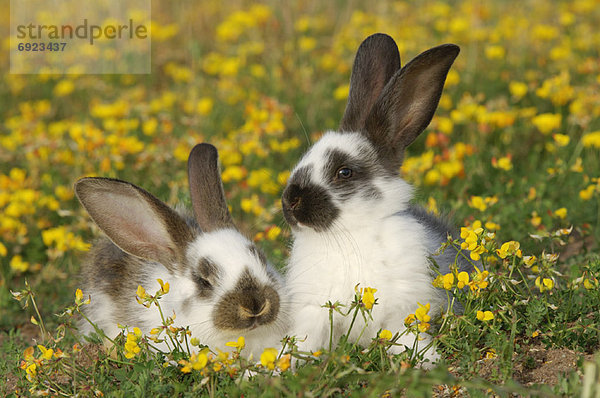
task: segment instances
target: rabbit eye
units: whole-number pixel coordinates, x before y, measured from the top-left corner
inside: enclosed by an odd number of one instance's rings
[[[342,167],[338,169],[337,174],[337,178],[340,179],[348,179],[352,177],[353,173],[353,172],[350,168],[346,167]]]
[[[211,282],[207,279],[200,276],[201,275],[196,274],[195,276],[194,274],[194,281],[198,286],[201,289],[210,289],[212,286]]]

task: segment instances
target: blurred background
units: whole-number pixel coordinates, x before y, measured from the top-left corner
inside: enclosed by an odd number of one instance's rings
[[[359,43],[370,34],[383,31],[397,40],[403,64],[429,48],[445,42],[457,43],[462,51],[450,72],[438,111],[430,126],[410,148],[401,174],[417,188],[417,201],[433,212],[449,213],[457,225],[471,225],[476,219],[504,240],[519,240],[523,250],[533,254],[548,250],[562,252],[565,259],[584,255],[594,248],[600,229],[598,206],[600,195],[600,29],[600,2],[593,0],[557,1],[382,1],[369,3],[357,1],[205,1],[152,1],[152,73],[148,75],[110,75],[58,74],[50,68],[37,75],[9,74],[9,13],[0,15],[2,34],[0,65],[0,330],[6,333],[30,329],[30,313],[22,310],[9,292],[23,288],[26,279],[37,293],[41,312],[52,323],[52,314],[72,300],[79,266],[98,231],[74,197],[72,185],[80,177],[93,175],[120,178],[139,185],[170,204],[188,203],[186,163],[190,149],[199,142],[210,142],[219,148],[226,193],[235,221],[247,235],[254,238],[277,266],[283,267],[290,234],[281,214],[279,198],[290,171],[304,150],[326,130],[336,128],[346,103],[351,65]],[[574,226],[563,247],[552,238],[554,231]],[[8,1],[1,0],[2,9],[8,9]]]

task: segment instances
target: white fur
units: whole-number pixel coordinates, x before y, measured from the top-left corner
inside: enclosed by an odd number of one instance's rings
[[[201,257],[208,257],[221,269],[221,278],[213,296],[207,299],[197,297],[197,288],[191,277],[191,269],[187,269],[181,274],[173,274],[159,263],[147,262],[141,267],[142,285],[148,294],[154,295],[160,287],[157,278],[170,284],[170,291],[159,300],[164,317],[175,315],[174,326],[190,326],[191,336],[213,349],[229,350],[225,343],[236,340],[243,335],[246,341],[245,356],[258,358],[266,347],[280,347],[280,341],[286,334],[288,323],[285,319],[287,302],[280,279],[274,286],[280,297],[280,307],[278,319],[272,324],[241,332],[217,330],[213,323],[211,314],[220,298],[235,286],[247,267],[256,279],[264,284],[273,285],[263,265],[247,248],[253,244],[233,228],[201,234],[187,247],[188,264],[197,264]],[[116,306],[108,296],[96,290],[91,292],[92,302],[86,310],[88,317],[99,325],[108,337],[114,337],[120,333],[117,322],[124,317],[119,313],[124,310]],[[158,308],[153,305],[148,309],[136,302],[136,287],[132,283],[131,302],[127,310],[135,312],[135,321],[128,325],[130,331],[134,327],[139,327],[146,335],[153,328],[163,326]],[[173,348],[167,343],[151,343],[163,352]],[[86,322],[82,322],[82,333],[87,334],[93,332],[93,327]]]
[[[342,211],[332,227],[324,232],[317,232],[306,226],[300,225],[293,229],[294,240],[288,266],[287,283],[292,302],[291,313],[294,317],[291,335],[306,339],[299,347],[304,350],[314,350],[328,345],[330,329],[328,310],[320,307],[328,301],[348,304],[353,300],[355,286],[359,283],[359,288],[371,287],[377,289],[375,295],[378,304],[373,307],[372,320],[358,342],[366,346],[381,328],[394,332],[403,331],[405,317],[416,310],[419,304],[431,303],[433,313],[435,308],[440,308],[444,299],[431,284],[431,272],[427,257],[429,253],[426,231],[413,217],[397,214],[406,209],[412,194],[412,188],[399,177],[376,176],[373,182],[382,194],[382,199],[366,199],[358,195],[338,208]],[[344,133],[328,132],[316,143],[293,170],[312,164],[311,182],[328,190],[322,171],[327,161],[326,154],[328,150],[335,148],[359,158],[358,148],[374,150],[366,139],[358,133]],[[334,319],[334,343],[347,331],[351,318],[335,314]],[[359,315],[349,338],[356,341],[364,326],[364,320]],[[408,334],[398,342],[411,347],[414,342],[414,335]],[[422,347],[429,342],[424,341],[418,346]],[[399,347],[395,352],[404,350]]]

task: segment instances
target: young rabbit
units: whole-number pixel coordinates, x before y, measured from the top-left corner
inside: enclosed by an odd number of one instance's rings
[[[75,193],[93,220],[106,235],[94,248],[82,272],[83,290],[85,295],[91,295],[91,304],[85,307],[86,315],[111,338],[120,333],[117,324],[139,327],[144,333],[163,324],[158,310],[154,305],[147,309],[136,302],[136,290],[139,284],[152,294],[159,288],[157,277],[170,284],[170,292],[159,301],[165,317],[176,313],[175,325],[189,326],[193,336],[212,348],[224,348],[225,343],[244,335],[246,342],[245,355],[253,354],[256,359],[267,346],[276,347],[287,326],[284,294],[281,277],[267,262],[263,253],[237,230],[231,218],[225,199],[219,171],[217,149],[208,144],[199,144],[191,151],[188,162],[189,184],[195,218],[180,214],[143,189],[124,181],[105,178],[81,178],[75,185]],[[94,329],[86,322],[82,322],[82,333],[89,334]]]
[[[284,216],[292,228],[294,239],[287,271],[287,287],[293,301],[291,312],[293,316],[291,335],[306,339],[299,347],[304,350],[314,350],[328,344],[330,329],[328,314],[321,306],[328,301],[351,302],[355,286],[375,288],[378,304],[373,307],[373,319],[364,333],[360,334],[364,324],[356,324],[349,338],[365,345],[383,328],[396,332],[405,330],[404,319],[418,308],[418,303],[431,305],[431,315],[447,306],[446,294],[432,286],[434,273],[429,259],[447,239],[447,233],[453,230],[446,222],[409,203],[412,197],[412,188],[398,176],[405,150],[429,124],[437,107],[448,71],[459,52],[457,45],[445,44],[426,51],[401,68],[398,48],[392,38],[383,34],[376,34],[367,38],[358,49],[352,71],[348,103],[338,131],[329,131],[309,149],[292,172],[282,198]],[[445,254],[434,258],[442,273],[447,273],[456,254],[447,249]],[[334,326],[334,340],[347,331],[351,319],[337,316]],[[407,334],[398,341],[410,347],[414,342],[414,335]],[[399,345],[393,352],[404,351]],[[461,267],[469,269],[466,261]],[[422,349],[428,342],[418,344]]]

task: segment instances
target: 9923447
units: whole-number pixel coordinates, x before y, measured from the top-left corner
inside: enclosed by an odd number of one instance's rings
[[[18,51],[34,52],[51,51],[64,51],[67,44],[66,42],[50,42],[46,43],[40,42],[42,43],[18,43],[17,48]]]

